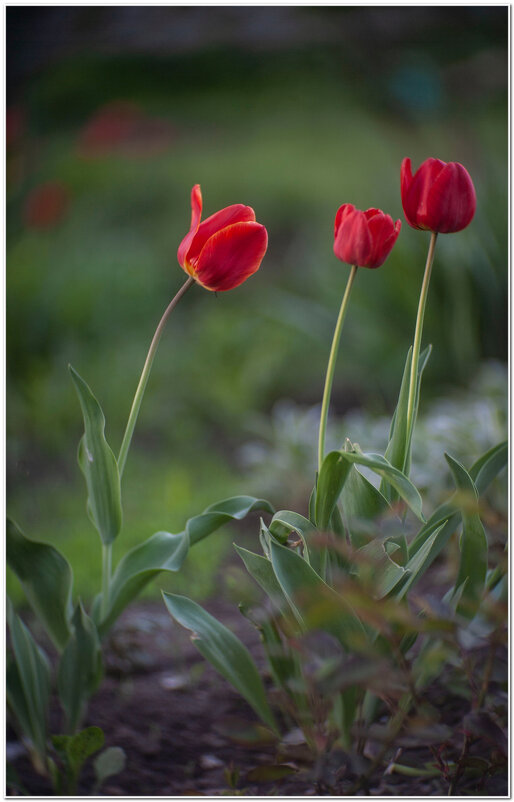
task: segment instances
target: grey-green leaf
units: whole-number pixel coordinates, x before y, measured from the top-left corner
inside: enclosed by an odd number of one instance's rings
[[[60,651],[64,648],[70,633],[69,624],[72,610],[71,598],[73,579],[71,567],[64,557],[51,545],[31,540],[26,537],[12,520],[7,519],[6,532],[6,550],[7,562],[20,581],[30,604],[41,620],[53,642]]]
[[[110,590],[109,610],[105,618],[98,623],[99,632],[103,636],[129,602],[161,571],[175,572],[180,570],[190,547],[229,522],[242,519],[253,510],[261,510],[272,513],[274,508],[267,501],[249,496],[235,496],[212,504],[201,514],[188,519],[184,532],[176,534],[165,532],[158,532],[140,545],[135,547],[122,558],[113,575]],[[100,606],[97,604],[94,610],[98,611]]]
[[[301,627],[306,631],[318,628],[333,634],[345,646],[350,649],[362,644],[367,638],[364,627],[349,602],[340,594],[331,589],[302,557],[292,550],[272,541],[271,546],[271,561],[277,579]]]
[[[163,592],[164,601],[171,616],[181,625],[192,632],[192,641],[203,657],[209,661],[224,678],[228,680],[253,708],[260,717],[274,732],[278,733],[277,725],[266,698],[263,684],[257,669],[247,649],[233,633],[197,604],[188,598]]]
[[[105,438],[105,417],[97,400],[86,383],[70,365],[69,368],[83,413],[85,431],[79,445],[78,462],[85,477],[88,493],[88,506],[91,517],[105,545],[111,543],[121,530],[122,514],[120,478],[116,459]]]
[[[412,435],[407,432],[407,416],[412,350],[412,345],[408,352],[405,364],[399,396],[391,426],[390,437],[385,456],[392,466],[408,475],[410,466],[410,459]],[[414,427],[417,415],[421,380],[423,372],[430,356],[432,346],[429,346],[421,352],[418,363],[413,422]],[[395,500],[396,494],[391,491],[391,486],[385,476],[381,484],[381,492],[391,501]]]
[[[351,463],[360,464],[369,468],[382,478],[386,478],[388,483],[395,489],[401,498],[405,501],[417,518],[423,521],[425,520],[423,514],[421,496],[416,488],[404,473],[394,467],[382,456],[378,454],[365,454],[357,450],[355,446],[355,451],[341,451],[339,452],[345,460]]]
[[[324,530],[328,528],[333,511],[340,495],[351,468],[351,464],[343,459],[342,452],[336,451],[331,451],[324,459],[319,474],[316,491],[316,499],[315,514],[316,524],[319,529]]]
[[[463,585],[464,588],[458,611],[464,615],[472,617],[476,611],[484,588],[487,570],[487,555],[488,549],[487,538],[478,511],[478,493],[475,485],[469,474],[462,465],[448,454],[444,454],[451,470],[458,490],[457,496],[462,517],[462,531],[459,543],[461,556],[458,575],[455,585],[455,591]]]
[[[73,632],[61,657],[58,673],[58,689],[61,702],[67,718],[68,729],[73,732],[79,725],[88,697],[97,687],[101,677],[102,667],[100,645],[96,627],[79,602],[75,610],[72,620]]]
[[[10,633],[12,650],[14,658],[7,671],[7,699],[24,732],[32,741],[39,755],[44,758],[46,752],[48,708],[51,688],[49,663],[43,651],[39,648],[27,627],[15,613],[8,599],[7,616]]]

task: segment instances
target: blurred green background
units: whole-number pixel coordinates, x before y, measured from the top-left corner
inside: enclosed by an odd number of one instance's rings
[[[272,432],[278,402],[289,399],[302,411],[320,402],[331,335],[349,269],[332,255],[335,210],[346,201],[364,209],[374,205],[403,220],[399,188],[401,158],[411,156],[415,167],[428,156],[464,163],[474,179],[478,198],[476,218],[463,233],[439,237],[424,336],[435,347],[424,380],[423,404],[469,389],[472,398],[483,360],[507,360],[507,156],[507,7],[118,7],[8,7],[7,19],[7,510],[29,537],[54,543],[74,562],[77,591],[88,598],[97,590],[100,572],[100,543],[85,513],[85,488],[74,457],[83,424],[66,365],[70,362],[88,382],[105,410],[108,441],[117,452],[150,339],[162,312],[185,278],[176,260],[176,248],[189,227],[191,186],[202,185],[205,216],[236,201],[251,205],[269,233],[269,249],[259,272],[236,290],[216,296],[195,286],[172,315],[158,352],[124,476],[124,528],[115,545],[115,558],[160,528],[180,532],[186,519],[221,497],[265,492],[281,508],[293,503],[290,466],[264,447],[259,471],[244,458],[244,443]],[[392,413],[412,332],[429,236],[404,224],[395,250],[380,271],[360,270],[344,332],[331,410],[337,417],[356,410],[378,417]],[[197,546],[181,576],[156,583],[204,597],[214,589],[235,532],[226,531]],[[505,400],[507,380],[502,372],[499,395]],[[315,418],[308,432],[316,438]]]

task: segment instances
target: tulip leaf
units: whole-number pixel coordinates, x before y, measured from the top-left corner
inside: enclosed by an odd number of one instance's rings
[[[259,510],[274,514],[274,508],[265,499],[258,499],[251,496],[235,496],[210,505],[201,515],[189,519],[186,526],[191,545],[193,545],[223,525],[233,520],[241,520],[253,511]]]
[[[508,458],[508,442],[503,442],[489,450],[476,461],[470,469],[469,475],[474,482],[479,495],[483,494],[498,473],[506,466]],[[446,540],[443,544],[443,547],[460,522],[460,512],[454,502],[454,498],[437,508],[432,515],[413,540],[409,547],[409,556],[413,556],[437,527],[446,520],[445,532]]]
[[[333,635],[345,646],[351,649],[365,640],[366,634],[361,622],[348,601],[340,594],[331,589],[304,559],[292,550],[272,541],[271,546],[271,560],[276,577],[289,603],[294,614],[303,630],[322,629]]]
[[[58,675],[58,689],[61,702],[67,718],[67,728],[72,732],[76,730],[79,725],[87,698],[98,686],[102,673],[102,664],[99,637],[94,624],[79,602],[74,612],[72,620],[73,631],[65,648],[60,661]]]
[[[130,551],[121,559],[113,575],[110,588],[109,607],[107,614],[98,624],[99,633],[103,636],[108,630],[128,603],[161,571],[176,572],[180,569],[191,546],[221,527],[229,521],[240,520],[253,511],[258,509],[273,513],[273,509],[267,501],[249,496],[235,496],[211,505],[201,514],[189,519],[183,532],[174,534],[163,531],[156,533],[147,540]],[[100,602],[99,598],[94,608],[94,618],[98,621]]]
[[[474,463],[469,472],[470,477],[474,482],[479,495],[482,495],[489,486],[498,473],[506,466],[508,459],[508,442],[504,441],[486,452]]]
[[[27,599],[42,622],[55,645],[59,650],[63,649],[69,637],[69,621],[72,612],[71,601],[73,578],[71,567],[64,557],[51,545],[31,540],[26,537],[12,520],[7,519],[6,532],[6,552],[7,562],[22,584]]]
[[[312,566],[320,574],[322,558],[322,550],[313,540],[318,530],[307,518],[295,512],[287,510],[281,510],[274,515],[269,527],[269,532],[281,543],[285,543],[292,532],[296,532],[300,537],[303,543],[303,556]]]
[[[356,547],[363,545],[359,536],[359,522],[373,520],[377,518],[390,508],[387,500],[377,488],[352,465],[341,494],[341,503],[345,525],[352,545]]]
[[[460,562],[458,575],[455,585],[455,589],[464,588],[458,610],[462,614],[470,617],[474,615],[484,589],[488,562],[487,558],[488,546],[486,534],[478,512],[478,493],[475,485],[469,474],[461,464],[445,452],[445,457],[451,470],[456,485],[462,519],[462,531],[459,542],[460,552]]]
[[[29,737],[39,755],[43,758],[46,753],[48,708],[51,688],[49,663],[44,653],[36,643],[28,628],[15,613],[9,599],[7,599],[7,615],[13,658],[7,669],[6,684],[7,700],[19,723],[24,734]]]
[[[446,544],[452,532],[447,530],[446,524],[443,523],[434,529],[422,545],[408,561],[403,568],[404,572],[403,576],[398,576],[396,581],[387,582],[388,579],[395,580],[394,574],[390,574],[384,582],[383,591],[380,598],[394,592],[395,598],[399,599],[403,598],[406,594],[423,575],[439,554]]]
[[[180,569],[189,549],[190,544],[186,531],[179,534],[172,534],[164,531],[156,533],[143,543],[135,547],[126,554],[119,563],[113,575],[110,589],[108,614],[101,621],[98,628],[102,637],[106,633],[123,610],[157,574],[163,571],[176,572]]]
[[[191,640],[201,654],[247,701],[266,725],[270,727],[274,733],[278,733],[276,722],[267,701],[263,684],[254,662],[247,649],[233,633],[200,606],[186,597],[163,592],[163,598],[170,615],[181,625],[192,632]]]
[[[105,417],[97,400],[86,383],[70,365],[69,369],[79,400],[83,415],[85,432],[79,444],[78,461],[85,478],[88,492],[88,511],[93,522],[99,533],[104,545],[110,544],[116,537],[121,529],[122,516],[120,478],[116,459],[105,438]]]
[[[423,372],[430,356],[432,346],[428,346],[419,356],[414,407],[414,413],[411,433],[407,432],[407,420],[408,402],[412,356],[412,345],[407,354],[397,405],[392,420],[389,441],[385,454],[386,459],[396,468],[408,475],[410,466],[412,435],[416,419],[419,402],[420,386]],[[386,477],[384,477],[380,489],[390,502],[394,502],[399,497]]]
[[[351,463],[359,464],[367,467],[380,476],[387,479],[388,483],[396,490],[401,498],[405,501],[417,518],[423,521],[425,520],[422,511],[422,504],[421,497],[418,491],[406,475],[396,468],[391,465],[384,457],[378,454],[364,454],[354,445],[354,451],[341,451],[339,452],[345,460]]]
[[[287,605],[287,600],[277,579],[274,573],[272,565],[268,558],[254,553],[244,548],[234,544],[237,553],[241,558],[247,570],[253,578],[265,592],[278,609],[282,612]]]
[[[341,457],[343,452],[331,451],[324,459],[319,473],[316,492],[315,518],[317,527],[321,530],[327,530],[331,519],[334,508],[338,500],[351,468],[351,464]]]

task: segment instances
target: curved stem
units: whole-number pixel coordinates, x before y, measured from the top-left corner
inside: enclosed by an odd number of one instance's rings
[[[422,334],[424,317],[429,285],[437,237],[437,233],[432,231],[419,301],[412,355],[409,390],[407,410],[407,443],[411,442],[414,426],[415,404],[417,377]]]
[[[318,471],[320,470],[324,455],[324,446],[329,404],[335,369],[341,333],[347,309],[352,286],[357,270],[357,265],[353,265],[351,270],[341,305],[334,333],[326,374],[319,429],[318,454]]]
[[[189,277],[170,303],[164,313],[153,336],[136,392],[134,398],[125,431],[118,458],[118,464],[120,479],[123,473],[136,422],[155,354],[163,331],[168,318],[170,314],[182,297],[195,282],[194,277]]]

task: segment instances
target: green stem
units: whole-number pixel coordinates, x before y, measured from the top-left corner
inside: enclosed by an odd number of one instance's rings
[[[120,479],[123,473],[134,430],[155,354],[168,317],[179,301],[186,292],[195,282],[194,278],[189,277],[170,303],[164,313],[153,336],[136,392],[134,398],[121,446],[118,458],[118,464]]]
[[[415,405],[417,377],[421,342],[425,310],[434,255],[437,236],[437,232],[432,232],[429,247],[422,286],[419,301],[412,355],[409,390],[407,410],[407,444],[411,442],[414,427]]]
[[[321,468],[324,452],[325,436],[330,398],[338,352],[340,337],[347,309],[352,286],[357,270],[357,265],[353,265],[351,269],[344,295],[342,301],[334,333],[326,374],[319,429],[318,454],[318,472]]]
[[[105,618],[108,612],[109,606],[110,583],[111,577],[112,549],[112,543],[102,545],[102,592],[101,613],[101,617]]]

